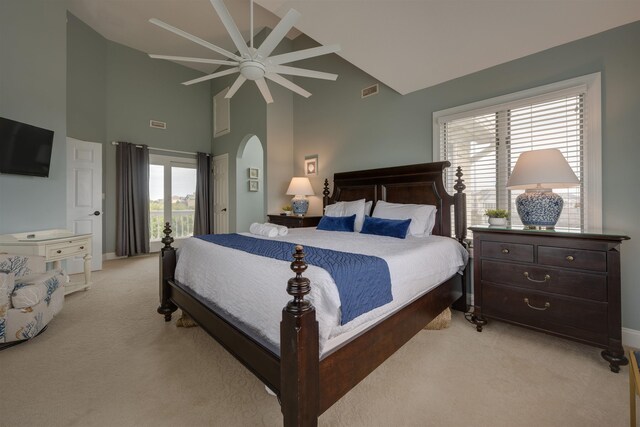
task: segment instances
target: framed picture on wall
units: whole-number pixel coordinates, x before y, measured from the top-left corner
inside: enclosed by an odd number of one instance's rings
[[[259,168],[248,168],[248,175],[249,179],[258,179],[259,177]]]
[[[305,159],[305,175],[308,176],[317,176],[318,174],[318,156],[316,155],[314,156],[310,156],[306,158]]]
[[[252,192],[258,192],[259,190],[259,181],[255,180],[249,180],[249,191]]]

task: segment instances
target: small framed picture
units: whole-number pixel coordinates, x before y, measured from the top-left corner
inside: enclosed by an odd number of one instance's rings
[[[248,168],[248,175],[249,179],[258,179],[259,177],[259,169],[257,168]]]
[[[249,191],[252,192],[258,192],[259,190],[259,181],[255,180],[249,180]]]
[[[313,156],[305,159],[305,175],[308,176],[317,176],[318,174],[318,158],[317,156]]]

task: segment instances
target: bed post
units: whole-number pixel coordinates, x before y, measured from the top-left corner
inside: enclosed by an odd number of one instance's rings
[[[316,426],[319,413],[319,345],[318,324],[316,320],[315,309],[309,301],[304,300],[304,296],[310,292],[310,280],[301,276],[307,268],[302,245],[297,245],[293,256],[295,260],[291,264],[291,268],[297,276],[288,281],[287,292],[294,297],[283,310],[280,335],[280,363],[281,371],[280,398],[285,427],[302,426]]]
[[[329,203],[329,197],[330,193],[329,188],[329,183],[328,179],[325,179],[324,183],[323,194],[323,208],[325,208]]]
[[[454,188],[456,192],[453,197],[454,197],[455,232],[455,237],[463,246],[467,247],[466,242],[465,243],[467,228],[466,219],[466,194],[463,192],[466,187],[462,178],[463,175],[461,167],[457,167],[456,175],[457,179]]]
[[[170,235],[172,231],[169,222],[166,222],[163,232],[165,235],[161,241],[165,246],[161,249],[159,263],[160,272],[159,277],[160,305],[157,310],[158,313],[164,315],[165,321],[168,322],[171,320],[172,313],[177,310],[177,306],[170,301],[170,286],[167,280],[172,280],[174,276],[176,264],[176,250],[170,245],[174,240]]]

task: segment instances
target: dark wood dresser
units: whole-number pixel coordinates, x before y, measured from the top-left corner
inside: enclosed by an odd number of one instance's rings
[[[480,333],[488,318],[497,319],[602,348],[602,357],[609,362],[612,372],[619,372],[619,366],[628,364],[621,342],[621,303],[620,248],[622,241],[630,238],[620,235],[594,234],[548,230],[529,230],[505,228],[484,227],[469,227],[473,231],[474,277],[474,312],[472,319]]]
[[[289,228],[314,227],[317,226],[322,216],[307,216],[285,215],[268,215],[269,221],[271,223],[285,226]]]

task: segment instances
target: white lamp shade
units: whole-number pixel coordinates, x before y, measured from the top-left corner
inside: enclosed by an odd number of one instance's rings
[[[506,185],[506,189],[531,189],[539,186],[548,189],[574,187],[581,183],[560,151],[557,149],[544,149],[525,152],[520,155]]]
[[[293,177],[289,186],[286,193],[288,195],[303,196],[307,196],[314,195],[314,192],[310,183],[309,179],[305,177]]]

